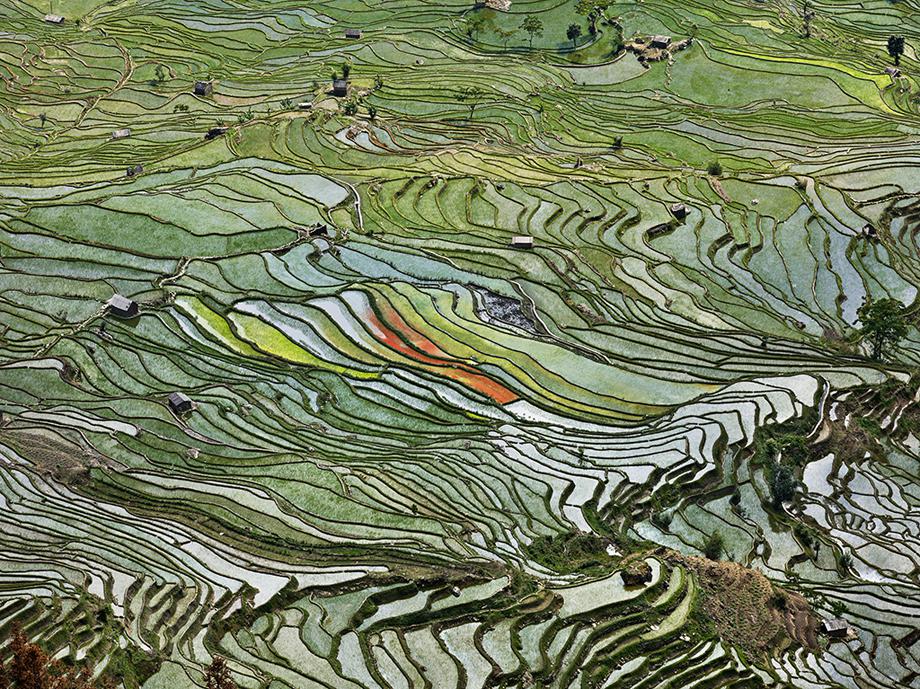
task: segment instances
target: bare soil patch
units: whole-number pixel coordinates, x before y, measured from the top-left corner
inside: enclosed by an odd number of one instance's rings
[[[774,655],[793,646],[800,646],[813,651],[818,651],[817,631],[820,621],[803,596],[776,586],[761,573],[734,562],[713,561],[702,557],[686,556],[670,551],[666,558],[686,566],[696,577],[701,589],[701,605],[704,613],[712,622],[722,638],[750,654],[757,655]]]

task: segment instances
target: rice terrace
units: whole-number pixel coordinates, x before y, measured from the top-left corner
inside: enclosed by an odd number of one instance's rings
[[[920,0],[0,0],[0,689],[757,689],[920,689]]]

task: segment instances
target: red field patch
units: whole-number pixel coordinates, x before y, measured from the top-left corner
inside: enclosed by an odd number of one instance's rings
[[[519,399],[518,395],[511,389],[481,373],[472,366],[446,353],[427,337],[413,328],[388,304],[378,306],[386,322],[382,321],[373,310],[365,314],[368,322],[377,338],[388,347],[416,361],[426,370],[453,380],[486,396],[502,405]]]

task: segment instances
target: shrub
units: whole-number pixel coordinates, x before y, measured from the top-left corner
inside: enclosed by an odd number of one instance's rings
[[[529,546],[524,547],[528,557],[546,567],[560,573],[569,573],[586,569],[610,559],[606,549],[609,541],[593,534],[577,532],[570,532],[551,536],[544,536],[534,539]]]
[[[724,550],[724,538],[720,532],[713,532],[706,540],[703,546],[702,550],[706,558],[713,560],[719,560]]]
[[[670,525],[673,517],[670,511],[666,510],[662,510],[655,513],[652,517],[652,522],[657,526],[663,529],[667,529]]]
[[[786,597],[783,592],[776,591],[772,596],[770,600],[770,605],[777,610],[784,611],[788,608],[788,602]]]
[[[811,549],[816,553],[819,551],[821,542],[818,538],[817,532],[812,528],[798,521],[793,528],[793,532],[801,544],[807,548]]]
[[[842,571],[845,575],[851,571],[853,564],[853,557],[848,553],[837,553],[836,557],[838,569]]]

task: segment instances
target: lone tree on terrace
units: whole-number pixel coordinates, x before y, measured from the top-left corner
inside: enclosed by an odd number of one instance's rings
[[[795,496],[796,492],[796,480],[791,468],[783,464],[775,463],[771,468],[769,484],[774,507],[778,509],[782,506],[782,503],[792,500]]]
[[[459,94],[458,98],[461,102],[465,102],[470,108],[469,119],[472,119],[474,114],[475,109],[484,97],[486,93],[477,87],[471,86],[463,89]]]
[[[858,309],[857,314],[861,323],[861,331],[862,338],[870,343],[872,349],[871,354],[872,358],[877,360],[881,359],[907,335],[908,329],[908,323],[901,303],[893,299],[887,298],[876,301],[868,300]]]
[[[597,24],[607,7],[611,4],[609,0],[579,0],[574,11],[578,14],[586,17],[589,23],[589,32],[592,36],[597,33]]]
[[[484,30],[486,21],[486,16],[483,14],[477,11],[467,20],[466,32],[469,38],[473,38],[475,34],[479,33]]]
[[[582,35],[582,29],[580,25],[573,23],[568,26],[566,33],[568,39],[572,41],[573,49],[576,47],[576,42],[578,38]]]
[[[516,30],[512,28],[507,30],[500,28],[496,28],[495,31],[496,35],[500,38],[503,44],[503,47],[507,48],[508,40],[516,34]]]
[[[215,656],[212,662],[207,669],[205,675],[205,685],[206,689],[236,689],[236,686],[232,679],[230,671],[225,659],[220,656]]]
[[[899,66],[900,62],[900,56],[904,53],[905,41],[903,36],[892,35],[888,38],[887,45],[888,54],[893,58],[895,66]]]
[[[529,35],[529,46],[532,48],[533,41],[536,36],[542,36],[544,28],[542,22],[536,17],[531,15],[525,18],[519,27]]]
[[[811,8],[807,0],[805,0],[803,14],[803,32],[805,38],[811,38],[811,23],[815,16],[815,12]]]

